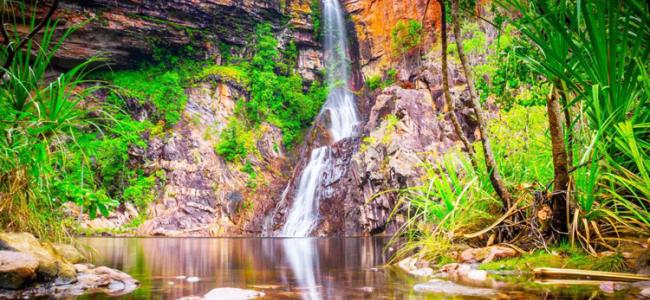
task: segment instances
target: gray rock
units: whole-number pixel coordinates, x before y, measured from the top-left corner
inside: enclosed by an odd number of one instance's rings
[[[31,255],[23,253],[3,250],[4,251],[0,251],[0,288],[9,289],[18,289],[25,283],[31,280],[35,277],[36,271],[38,267],[38,259]]]

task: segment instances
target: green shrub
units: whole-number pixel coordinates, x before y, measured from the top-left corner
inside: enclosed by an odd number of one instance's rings
[[[391,39],[393,51],[398,55],[402,55],[411,50],[419,46],[422,42],[422,31],[423,27],[422,23],[418,21],[413,19],[409,19],[408,21],[400,20],[391,31]]]
[[[382,79],[380,75],[372,75],[374,76],[370,76],[366,81],[366,83],[369,89],[372,90],[379,88],[382,83]]]
[[[137,70],[127,70],[117,71],[106,74],[104,78],[117,87],[117,93],[112,94],[113,97],[129,97],[137,99],[143,104],[148,101],[153,104],[155,108],[154,114],[150,120],[154,123],[160,120],[165,121],[165,127],[169,128],[177,123],[181,119],[181,114],[184,109],[187,97],[184,91],[182,78],[177,71],[168,70],[162,65],[156,66],[143,66]],[[119,99],[112,102],[120,103]]]

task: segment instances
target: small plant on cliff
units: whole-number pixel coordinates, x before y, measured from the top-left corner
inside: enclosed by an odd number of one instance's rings
[[[418,21],[413,19],[409,19],[408,21],[403,20],[399,20],[395,26],[391,31],[391,35],[392,49],[396,55],[400,56],[421,45],[422,41],[423,27],[422,23]]]
[[[319,41],[320,41],[322,37],[321,18],[321,13],[320,0],[312,0],[310,5],[311,11],[311,17],[313,29],[313,36],[314,40]]]

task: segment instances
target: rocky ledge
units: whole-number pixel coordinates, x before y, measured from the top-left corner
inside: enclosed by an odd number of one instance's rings
[[[83,264],[85,257],[75,247],[68,245],[39,242],[33,235],[26,233],[0,233],[0,299],[30,298],[47,296],[57,298],[86,294],[103,293],[113,296],[124,295],[136,289],[139,283],[126,273],[106,267]]]

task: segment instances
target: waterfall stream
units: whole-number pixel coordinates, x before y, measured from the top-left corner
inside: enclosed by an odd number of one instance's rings
[[[318,117],[327,114],[329,122],[328,127],[332,143],[351,136],[354,134],[355,127],[359,122],[354,96],[348,88],[350,81],[349,71],[350,65],[348,55],[348,45],[344,14],[338,0],[323,0],[323,11],[325,67],[327,71],[326,82],[330,90],[326,101]],[[312,149],[310,160],[302,172],[295,193],[294,200],[281,233],[282,236],[296,237],[309,236],[318,220],[318,209],[319,205],[318,192],[319,182],[330,163],[331,146],[330,145]]]

